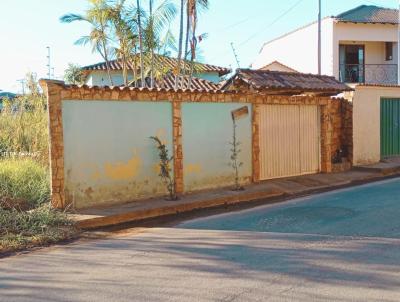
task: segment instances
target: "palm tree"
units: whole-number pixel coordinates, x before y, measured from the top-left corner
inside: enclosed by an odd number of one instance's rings
[[[92,45],[92,52],[98,52],[106,62],[107,73],[111,86],[113,83],[110,71],[109,53],[109,49],[108,45],[110,39],[108,35],[109,9],[108,5],[106,0],[90,0],[92,7],[87,10],[85,15],[73,14],[67,14],[61,17],[60,21],[64,23],[69,23],[77,21],[81,21],[88,22],[92,26],[91,31],[89,35],[83,36],[74,43],[80,45],[85,45],[89,43]]]
[[[180,27],[178,45],[178,54],[176,72],[175,85],[175,89],[178,89],[179,85],[179,81],[181,72],[181,60],[182,56],[183,32],[183,26],[184,10],[185,2],[186,1],[182,0],[180,2]]]
[[[136,1],[137,5],[137,17],[138,35],[139,43],[140,59],[141,79],[141,85],[143,88],[145,84],[144,69],[144,61],[143,42],[143,33],[141,21],[141,16],[142,12],[141,11],[140,0],[138,0]]]
[[[197,19],[198,11],[199,7],[203,9],[208,9],[209,4],[208,0],[188,0],[188,19],[191,20],[191,28],[192,38],[190,42],[191,50],[190,69],[189,74],[188,87],[190,90],[193,75],[194,65],[194,61],[196,57],[197,38],[196,35],[197,23]],[[199,37],[201,38],[205,35],[203,35]],[[188,31],[186,35],[189,35]]]

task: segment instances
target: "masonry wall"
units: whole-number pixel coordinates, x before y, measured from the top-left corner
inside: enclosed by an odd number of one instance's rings
[[[233,137],[233,124],[231,116],[231,111],[243,107],[243,104],[237,103],[190,103],[184,102],[182,106],[183,145],[184,187],[187,192],[198,190],[233,185],[231,161],[230,160]],[[252,140],[251,105],[244,105],[248,107],[249,114],[237,120],[236,136],[240,144],[239,160],[243,165],[240,170],[240,178],[243,183],[247,183],[251,181],[252,171]]]
[[[62,81],[41,81],[41,85],[47,94],[50,129],[51,178],[52,200],[53,206],[60,208],[72,206],[79,208],[112,203],[117,203],[155,196],[163,193],[156,177],[156,168],[158,161],[155,148],[151,146],[148,136],[157,134],[163,137],[170,147],[170,152],[173,157],[173,170],[176,191],[180,194],[208,187],[215,181],[211,177],[215,163],[210,158],[218,156],[218,168],[226,177],[217,186],[226,186],[229,182],[228,170],[229,152],[226,148],[230,138],[229,115],[232,109],[248,105],[249,115],[240,122],[239,138],[244,142],[242,157],[244,164],[242,177],[258,182],[260,178],[259,145],[260,123],[259,104],[311,104],[321,106],[321,172],[329,172],[333,170],[332,157],[337,149],[346,140],[341,109],[342,99],[332,99],[328,97],[268,95],[243,92],[170,91],[129,88],[89,87],[66,86]],[[201,121],[202,116],[209,122],[200,132],[202,140],[196,139],[196,127]],[[196,162],[200,162],[204,177],[189,176],[188,171],[197,169]],[[87,165],[85,169],[80,169],[82,163],[85,168],[86,161],[97,165],[97,170]],[[207,137],[207,133],[218,138],[214,141]],[[197,143],[202,152],[198,153],[194,152]],[[209,147],[207,143],[216,144],[220,145]],[[99,190],[105,183],[104,190]],[[251,148],[251,163],[249,152]],[[77,194],[78,187],[81,192]]]
[[[168,102],[126,102],[96,101],[88,102],[77,100],[62,100],[62,107],[64,143],[64,189],[67,200],[73,203],[76,208],[90,207],[94,205],[111,204],[115,202],[124,202],[136,199],[145,198],[166,194],[165,187],[159,177],[158,155],[155,143],[148,137],[157,135],[172,151],[172,105]]]

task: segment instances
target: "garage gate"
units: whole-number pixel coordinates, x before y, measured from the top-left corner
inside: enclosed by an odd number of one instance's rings
[[[381,157],[384,158],[400,155],[400,99],[392,99],[386,98],[381,100]]]
[[[320,171],[320,113],[319,106],[315,105],[262,105],[260,109],[260,180],[299,175],[316,173]]]

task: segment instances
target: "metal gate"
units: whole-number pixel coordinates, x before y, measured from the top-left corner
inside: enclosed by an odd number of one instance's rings
[[[319,107],[315,105],[261,105],[260,111],[260,180],[298,175],[315,173],[319,171],[320,167],[320,118]]]
[[[381,102],[381,158],[400,155],[400,99],[382,99]]]

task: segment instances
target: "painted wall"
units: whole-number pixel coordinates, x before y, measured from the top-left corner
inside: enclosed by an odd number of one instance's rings
[[[117,202],[131,201],[138,198],[153,197],[165,193],[165,188],[160,181],[158,174],[158,154],[154,144],[148,136],[157,135],[167,143],[169,150],[172,150],[172,103],[160,102],[86,101],[77,101],[63,100],[62,105],[65,164],[65,185],[67,201],[73,201],[75,207],[80,208],[104,204],[111,204]]]
[[[381,158],[380,147],[380,102],[382,97],[391,98],[400,98],[400,87],[385,87],[363,86],[356,86],[353,101],[353,157],[354,165],[359,165],[370,164],[379,162]]]
[[[283,64],[300,72],[309,73],[318,73],[318,49],[317,45],[318,29],[318,25],[316,22],[294,31],[265,44],[253,63],[252,68],[257,69],[261,68],[270,63],[276,60]],[[332,64],[333,58],[333,18],[323,18],[321,27],[322,33],[322,74],[331,75],[333,74]]]
[[[397,64],[397,26],[386,24],[364,24],[340,23],[335,23],[334,29],[333,40],[334,49],[333,52],[333,66],[334,70],[333,74],[337,79],[339,76],[339,44],[365,44],[365,56],[366,64]],[[385,53],[384,46],[384,42],[395,42],[393,53],[394,57],[392,61],[385,61],[384,58]]]
[[[237,121],[237,137],[241,144],[240,159],[243,163],[240,174],[242,181],[249,182],[252,174],[252,156],[251,145],[252,140],[251,117],[251,105],[236,103],[182,103],[183,142],[184,172],[184,182],[185,190],[190,191],[209,188],[232,185],[234,181],[233,169],[229,166],[231,153],[229,144],[232,140],[232,124],[231,111],[244,106],[248,106],[249,114]]]
[[[94,71],[87,77],[86,84],[90,86],[109,86],[111,85],[106,71]],[[219,83],[221,79],[220,78],[218,73],[214,72],[204,73],[194,74],[194,76],[210,81],[215,83]],[[122,72],[116,71],[112,71],[111,74],[114,86],[120,86],[124,85],[123,77]],[[133,73],[128,72],[128,81],[133,81]]]

